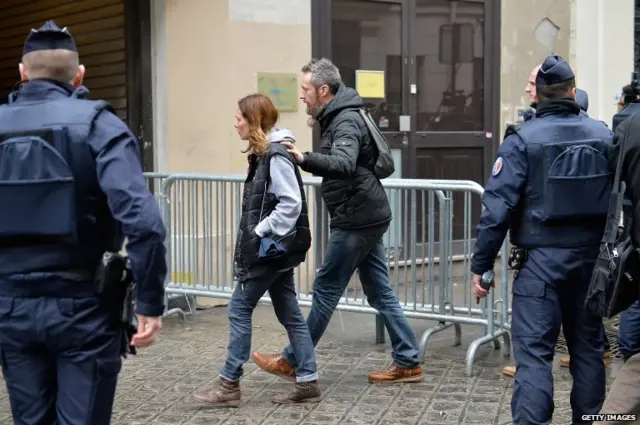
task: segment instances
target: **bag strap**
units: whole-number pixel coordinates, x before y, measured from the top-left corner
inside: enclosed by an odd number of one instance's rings
[[[373,124],[373,120],[368,110],[361,108],[358,111],[366,125],[372,138],[374,139],[373,142],[377,145],[374,135],[377,132],[379,132],[378,128]]]
[[[624,148],[628,137],[629,129],[627,127],[618,148],[618,156],[617,158],[615,174],[613,186],[613,193],[623,193],[624,190],[622,186],[624,182],[621,185],[621,177],[623,161],[624,153]],[[635,114],[635,112],[629,119],[631,120]]]
[[[628,126],[617,148],[618,154],[613,185],[607,217],[607,221],[602,242],[614,244],[618,234],[618,229],[621,217],[624,194],[626,187],[625,183],[621,180],[622,168],[624,156],[624,150],[629,132]],[[635,112],[629,119],[630,120],[635,116]]]

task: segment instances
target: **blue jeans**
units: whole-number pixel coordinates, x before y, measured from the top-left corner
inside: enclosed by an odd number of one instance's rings
[[[625,360],[640,352],[640,301],[636,301],[626,310],[620,314],[620,320],[619,331],[617,335],[619,350]]]
[[[307,319],[307,323],[314,346],[318,343],[327,327],[340,299],[343,295],[354,272],[358,270],[363,290],[369,304],[379,312],[388,331],[393,349],[393,360],[400,367],[416,367],[419,363],[419,353],[416,338],[393,291],[390,286],[382,236],[386,230],[386,225],[384,228],[349,231],[338,229],[331,230],[323,264],[316,276],[314,283],[312,306]],[[283,355],[293,365],[299,364],[300,358],[291,345],[285,348]]]
[[[220,373],[221,377],[229,381],[238,381],[243,373],[243,366],[249,359],[251,349],[252,333],[252,314],[261,297],[268,291],[271,298],[275,313],[279,321],[285,328],[296,356],[300,361],[296,369],[297,381],[303,383],[318,380],[314,347],[306,324],[297,301],[293,274],[293,270],[263,275],[260,279],[250,280],[236,286],[228,307],[228,315],[230,323],[230,330],[227,359]]]

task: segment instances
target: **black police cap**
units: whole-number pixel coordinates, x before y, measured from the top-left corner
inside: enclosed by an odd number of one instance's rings
[[[24,44],[23,51],[23,55],[36,51],[49,50],[65,50],[77,52],[75,41],[71,34],[66,27],[62,28],[58,27],[53,20],[47,20],[43,26],[36,30],[32,29],[27,38]]]
[[[575,76],[571,68],[567,62],[565,62],[563,58],[559,56],[548,56],[542,64],[536,76],[536,80],[535,81],[536,85],[547,86],[560,83],[575,78]]]

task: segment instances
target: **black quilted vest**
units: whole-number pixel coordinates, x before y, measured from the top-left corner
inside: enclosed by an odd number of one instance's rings
[[[242,282],[281,270],[289,269],[297,266],[305,260],[307,252],[311,245],[311,237],[305,192],[299,168],[285,148],[278,143],[270,143],[268,153],[260,158],[250,154],[249,161],[249,170],[243,192],[242,213],[235,248],[234,262],[236,277]],[[270,175],[269,168],[270,160],[273,155],[281,155],[293,163],[296,177],[302,198],[302,210],[296,224],[295,234],[286,246],[287,254],[279,259],[262,259],[258,258],[260,239],[253,231],[263,218],[270,214],[275,208],[278,202],[275,196],[267,191]]]

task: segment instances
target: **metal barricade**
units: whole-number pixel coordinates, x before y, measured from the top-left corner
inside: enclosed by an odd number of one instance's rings
[[[495,288],[479,306],[474,304],[469,263],[473,250],[472,195],[482,196],[483,189],[478,183],[468,181],[388,179],[382,183],[394,201],[394,218],[385,237],[390,283],[407,317],[434,320],[438,324],[423,334],[420,344],[421,359],[424,359],[427,341],[434,334],[454,326],[456,346],[461,343],[461,324],[479,326],[484,329],[483,335],[470,343],[467,353],[467,373],[471,375],[476,353],[480,346],[492,342],[498,349],[500,337],[504,339],[503,353],[509,354],[510,340],[505,326],[508,318],[507,251],[506,242],[501,251],[502,272]],[[232,270],[234,246],[241,213],[242,186],[246,177],[241,175],[220,175],[176,174],[164,178],[161,197],[165,203],[164,214],[168,231],[167,247],[171,273],[167,293],[229,299],[234,289]],[[306,262],[297,267],[296,281],[299,303],[304,306],[311,306],[311,290],[315,273],[321,264],[329,232],[327,212],[317,193],[321,178],[303,178],[307,196],[313,240]],[[338,310],[374,314],[378,312],[368,305],[358,275],[354,275],[338,305]],[[453,234],[454,199],[463,200],[464,234],[462,239],[454,241]],[[461,268],[461,276],[453,273]]]
[[[158,203],[164,222],[168,224],[167,209],[167,200],[163,195],[162,190],[164,182],[171,174],[169,173],[145,172],[144,177],[146,182]],[[169,299],[176,297],[180,297],[183,295],[172,294],[166,291],[165,296],[165,308],[164,317],[179,316],[185,321],[187,313],[180,308],[173,308],[169,309]],[[195,297],[184,295],[184,297],[190,309],[191,314],[195,308]],[[169,284],[170,279],[168,278],[164,285]],[[169,252],[167,257],[170,257]]]

